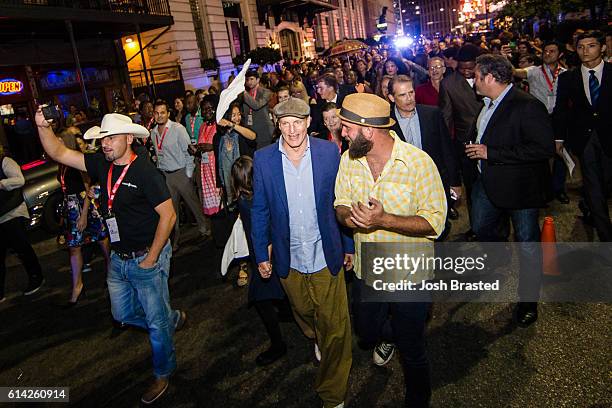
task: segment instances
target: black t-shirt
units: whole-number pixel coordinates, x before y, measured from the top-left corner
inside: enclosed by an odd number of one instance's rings
[[[138,156],[129,169],[116,193],[113,204],[113,212],[116,219],[121,241],[110,244],[113,249],[122,252],[128,252],[141,250],[149,246],[153,242],[159,219],[155,207],[171,198],[163,176],[149,160],[146,150],[141,147],[136,147],[135,151]],[[108,211],[108,200],[107,181],[108,173],[111,163],[107,161],[103,155],[97,154],[85,154],[85,164],[88,172],[93,178],[100,181],[101,191],[100,200],[102,215],[106,215]],[[114,165],[111,183],[112,188],[126,166]]]
[[[63,182],[66,190],[65,193],[66,195],[75,194],[79,194],[85,190],[85,186],[82,177],[81,172],[78,170],[73,168],[60,165],[58,173],[58,181],[62,182],[61,178],[63,174]]]

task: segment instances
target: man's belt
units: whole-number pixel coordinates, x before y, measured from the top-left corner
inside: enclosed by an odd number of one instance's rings
[[[164,170],[162,171],[166,174],[171,174],[179,171],[183,169],[184,168],[180,168],[175,170],[169,171]]]
[[[114,250],[115,253],[123,260],[133,259],[138,258],[147,254],[149,250],[149,248],[145,248],[140,250],[134,251],[129,251],[125,252]]]

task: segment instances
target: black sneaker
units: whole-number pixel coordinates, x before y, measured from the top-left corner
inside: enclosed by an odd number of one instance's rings
[[[24,292],[24,296],[28,296],[33,294],[37,292],[42,286],[45,282],[45,278],[41,278],[35,281],[30,281],[29,285],[28,286]]]
[[[381,342],[374,348],[373,355],[373,360],[375,364],[379,366],[383,366],[389,362],[392,357],[394,353],[395,348],[394,344],[385,342]]]

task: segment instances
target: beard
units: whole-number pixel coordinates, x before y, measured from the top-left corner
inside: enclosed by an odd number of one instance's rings
[[[112,162],[117,159],[117,156],[114,150],[108,153],[104,152],[105,159],[109,162]]]
[[[365,138],[363,134],[360,130],[356,138],[350,143],[349,148],[349,157],[352,159],[357,159],[365,156],[373,147],[373,142]]]

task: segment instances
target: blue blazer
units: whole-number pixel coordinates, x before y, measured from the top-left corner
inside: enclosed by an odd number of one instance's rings
[[[254,193],[251,211],[252,230],[251,235],[257,264],[269,260],[267,245],[272,244],[272,260],[273,270],[281,279],[288,276],[290,265],[290,245],[289,214],[282,162],[282,154],[279,150],[278,142],[256,151],[254,158]],[[309,136],[312,161],[312,170],[318,223],[323,245],[324,254],[328,269],[336,276],[343,266],[345,253],[354,253],[354,243],[351,235],[343,233],[336,219],[334,205],[335,182],[340,160],[340,155],[336,144]]]

